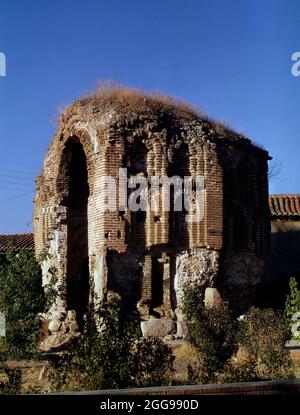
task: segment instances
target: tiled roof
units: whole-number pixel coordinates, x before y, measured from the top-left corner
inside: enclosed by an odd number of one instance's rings
[[[4,253],[6,252],[11,243],[15,252],[24,251],[33,251],[34,249],[34,237],[32,233],[25,233],[23,234],[1,235],[0,236],[0,253]]]
[[[271,218],[293,218],[300,217],[300,194],[275,194],[269,196],[269,206],[270,210]]]

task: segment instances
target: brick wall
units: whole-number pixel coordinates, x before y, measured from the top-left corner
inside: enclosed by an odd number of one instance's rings
[[[152,312],[157,317],[176,318],[176,285],[182,288],[192,275],[194,283],[203,289],[221,282],[220,289],[230,300],[230,289],[250,288],[256,284],[261,272],[259,265],[268,248],[267,202],[267,153],[251,144],[249,140],[230,131],[219,133],[208,120],[185,114],[181,118],[155,110],[148,114],[138,114],[133,111],[127,118],[120,121],[118,112],[113,107],[107,112],[101,112],[97,106],[100,102],[86,100],[75,103],[63,114],[59,128],[50,145],[41,174],[37,179],[34,219],[36,252],[38,256],[48,253],[50,258],[44,267],[45,279],[50,263],[57,268],[59,297],[52,311],[60,307],[67,309],[67,284],[68,242],[70,238],[71,226],[68,220],[69,209],[70,163],[73,143],[81,145],[86,157],[87,178],[89,189],[87,210],[90,304],[93,308],[112,288],[124,297],[132,290],[137,291],[133,297],[143,318],[147,319]],[[127,210],[121,211],[117,208],[111,212],[103,212],[101,208],[106,196],[112,195],[113,185],[103,186],[103,176],[118,177],[120,168],[127,168],[128,178],[150,181],[153,176],[191,176],[194,182],[197,176],[204,176],[204,219],[196,222],[186,223],[186,212],[166,212],[160,202],[156,211],[150,210],[151,193],[146,196],[147,212],[143,214]],[[151,303],[154,290],[159,297],[155,284],[163,284],[162,304],[154,310]],[[249,273],[247,255],[258,265],[255,277],[247,276],[246,281],[241,280],[239,273]],[[233,255],[236,268],[228,265]],[[193,256],[198,259],[196,267],[191,260]],[[117,180],[116,190],[119,194],[119,184]],[[193,195],[195,190],[192,185],[191,191]]]

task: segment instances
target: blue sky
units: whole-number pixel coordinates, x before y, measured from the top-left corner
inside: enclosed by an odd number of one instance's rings
[[[0,79],[0,233],[31,231],[32,200],[34,193],[33,177],[39,172],[47,148],[55,129],[55,119],[59,108],[71,102],[84,92],[93,88],[96,81],[109,80],[150,91],[159,90],[188,101],[213,117],[223,120],[265,147],[281,166],[281,172],[270,184],[270,193],[300,193],[299,145],[300,135],[299,111],[300,107],[300,79],[291,75],[291,53],[300,50],[300,0],[122,0],[67,0],[25,1],[7,0],[0,3],[0,51],[5,53],[7,58],[7,76]]]

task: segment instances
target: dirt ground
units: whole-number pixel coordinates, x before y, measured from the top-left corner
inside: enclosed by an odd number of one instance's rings
[[[290,351],[294,364],[294,373],[296,378],[300,379],[300,348],[298,349],[293,349]]]
[[[46,361],[26,360],[16,360],[7,362],[9,367],[13,368],[17,367],[21,369],[22,377],[22,393],[41,393],[50,391],[50,387],[46,379],[41,373],[44,367],[47,363]],[[196,357],[192,347],[187,343],[178,341],[172,344],[175,360],[174,365],[176,372],[175,378],[177,382],[181,384],[187,384],[187,365],[194,362]],[[291,349],[291,355],[294,362],[294,371],[296,378],[300,378],[300,348]],[[3,380],[3,376],[0,375],[0,380]]]

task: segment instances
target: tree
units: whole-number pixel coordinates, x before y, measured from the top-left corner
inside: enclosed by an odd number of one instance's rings
[[[22,252],[15,254],[10,248],[4,259],[0,264],[0,311],[4,313],[6,317],[6,350],[8,354],[19,356],[29,354],[34,352],[39,332],[40,320],[39,313],[44,311],[47,303],[46,298],[42,284],[42,278],[41,269],[32,252]]]

